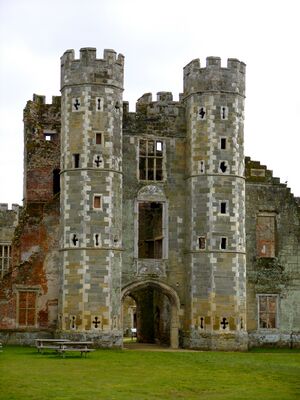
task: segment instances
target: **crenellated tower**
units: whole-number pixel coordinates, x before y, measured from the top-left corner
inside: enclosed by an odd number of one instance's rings
[[[244,132],[245,64],[235,59],[228,59],[227,68],[222,68],[220,57],[207,57],[205,68],[201,68],[199,59],[194,60],[184,68],[184,92],[182,98],[186,107],[187,133],[187,233],[186,237],[187,255],[187,266],[190,274],[188,291],[189,315],[187,319],[185,340],[189,346],[213,349],[245,349],[247,345],[246,322],[246,268],[245,245],[245,189],[244,166]]]
[[[121,310],[120,301],[122,235],[122,101],[124,57],[112,50],[105,50],[103,59],[96,59],[96,48],[81,48],[80,59],[75,59],[73,50],[66,51],[61,59],[62,124],[61,129],[61,249],[63,262],[61,304],[61,328],[66,336],[77,333],[84,337],[94,337],[102,344],[119,346],[121,342],[120,319]]]

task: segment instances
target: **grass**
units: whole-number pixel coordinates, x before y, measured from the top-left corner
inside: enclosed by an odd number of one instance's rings
[[[196,352],[162,352],[127,350],[98,350],[83,358],[70,352],[64,359],[51,352],[40,354],[34,348],[26,347],[6,346],[0,356],[0,400],[52,400],[69,400],[128,399],[132,400],[169,399],[196,399],[211,400],[218,399],[261,400],[279,400],[300,399],[300,352],[295,350],[271,350],[265,351],[259,350],[246,353]]]

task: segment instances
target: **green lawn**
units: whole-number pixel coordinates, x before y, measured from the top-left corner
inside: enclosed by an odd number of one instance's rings
[[[50,399],[61,400],[69,400],[128,399],[132,400],[155,399],[202,399],[277,400],[300,399],[300,352],[288,350],[282,351],[254,351],[247,353],[195,352],[160,352],[129,350],[97,350],[85,358],[68,353],[65,360],[53,353],[38,354],[35,348],[7,346],[0,355],[0,400],[46,400]]]

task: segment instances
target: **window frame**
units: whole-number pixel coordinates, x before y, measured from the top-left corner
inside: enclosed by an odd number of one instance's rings
[[[279,296],[278,294],[270,293],[259,293],[261,294],[257,294],[257,326],[259,330],[278,330],[279,326]],[[275,298],[275,301],[276,309],[274,313],[270,313],[269,308],[265,313],[267,314],[267,318],[269,321],[269,316],[270,314],[274,314],[275,318],[275,326],[273,327],[262,327],[261,324],[261,319],[260,317],[262,313],[261,309],[260,300],[264,297],[271,297]]]
[[[41,291],[41,290],[40,286],[36,286],[16,285],[14,289],[16,293],[16,327],[27,328],[37,328],[38,306],[38,297]],[[20,323],[20,293],[33,293],[35,294],[34,311],[34,323],[33,325],[23,324]],[[28,317],[28,310],[30,309],[25,308],[26,317],[26,321]]]
[[[93,196],[93,202],[92,207],[93,205],[93,210],[98,211],[103,211],[103,198],[102,194],[96,193]],[[95,199],[98,198],[100,199],[100,207],[95,207]]]
[[[138,158],[137,172],[138,180],[145,182],[164,182],[166,178],[165,175],[165,166],[166,146],[166,141],[159,138],[148,138],[140,137],[138,145],[138,155],[137,160]],[[145,177],[141,177],[142,167],[141,169],[142,159],[144,159],[145,165]],[[145,149],[145,154],[141,154],[141,144],[144,140],[146,146]],[[149,151],[149,144],[153,141],[153,156]],[[161,169],[157,168],[157,161],[161,159]],[[153,179],[149,179],[149,171],[153,170]],[[157,172],[161,170],[161,179],[157,179]],[[157,149],[157,144],[162,143],[162,150]],[[153,165],[149,167],[149,161],[153,159]],[[157,154],[157,152],[161,152],[161,154]]]
[[[1,242],[0,245],[0,278],[3,278],[4,274],[9,270],[11,264],[12,256],[11,257],[12,251],[11,253],[12,248],[11,243],[7,242]],[[5,248],[7,248],[7,252],[5,256]],[[5,264],[7,268],[3,268],[5,267]]]

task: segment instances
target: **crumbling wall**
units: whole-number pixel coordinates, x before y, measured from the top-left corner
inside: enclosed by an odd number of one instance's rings
[[[1,339],[11,343],[28,343],[39,331],[44,330],[49,333],[57,328],[58,311],[59,277],[59,187],[60,143],[60,97],[53,98],[52,104],[45,104],[45,97],[34,95],[33,101],[28,102],[24,111],[24,207],[19,214],[18,223],[11,232],[12,252],[11,267],[0,282],[0,317]]]
[[[60,97],[52,97],[52,104],[46,104],[44,96],[33,95],[33,101],[28,101],[24,111],[24,196],[25,204],[32,202],[43,202],[52,199],[54,191],[58,192],[59,190],[54,190],[54,179],[58,179],[57,177],[60,166]]]
[[[249,346],[256,346],[268,345],[277,346],[300,346],[300,206],[285,184],[281,184],[279,179],[272,176],[272,172],[258,162],[246,157],[246,216],[247,262],[247,326],[249,334]],[[262,294],[272,296],[277,300],[276,321],[273,327],[266,329],[259,325],[259,298]],[[265,251],[261,250],[265,247]]]

